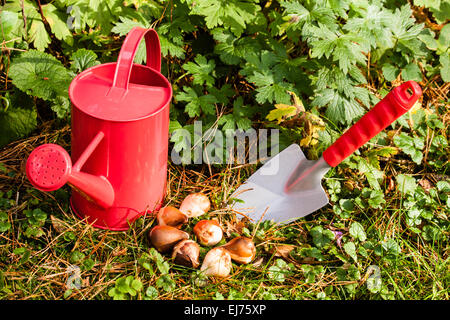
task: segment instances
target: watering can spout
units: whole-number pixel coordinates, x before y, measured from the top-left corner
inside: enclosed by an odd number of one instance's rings
[[[102,176],[98,176],[80,171],[83,165],[104,137],[103,132],[99,132],[80,156],[76,163],[72,167],[72,162],[70,157],[66,150],[60,146],[55,144],[45,144],[38,147],[29,155],[26,166],[26,173],[29,180],[33,186],[42,191],[53,191],[58,189],[67,183],[79,193],[89,200],[106,209],[113,205],[115,197],[114,189],[108,179]]]
[[[115,196],[114,194],[114,190],[109,181],[105,177],[89,174],[82,172],[73,172],[69,177],[68,182],[71,187],[75,189],[86,198],[97,204],[103,208],[107,209],[113,205]]]

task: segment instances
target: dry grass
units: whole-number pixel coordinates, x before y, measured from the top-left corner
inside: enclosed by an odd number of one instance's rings
[[[235,235],[250,232],[257,244],[258,256],[252,264],[244,266],[235,265],[231,275],[225,279],[210,279],[204,287],[195,283],[196,271],[172,264],[168,255],[165,260],[171,263],[170,277],[177,285],[167,292],[157,284],[161,275],[154,264],[153,272],[144,269],[138,261],[150,248],[145,235],[154,222],[151,216],[139,218],[126,233],[96,229],[77,218],[68,205],[69,187],[64,187],[61,192],[43,193],[32,188],[23,171],[28,154],[37,146],[44,143],[57,143],[70,150],[70,127],[57,128],[53,122],[43,123],[36,135],[10,144],[0,151],[0,192],[14,192],[6,197],[12,204],[7,213],[11,228],[8,232],[0,233],[0,297],[4,299],[109,299],[108,292],[119,278],[130,275],[141,280],[144,289],[135,298],[145,298],[145,289],[152,286],[158,289],[158,299],[210,299],[219,298],[258,299],[266,298],[317,299],[320,293],[332,299],[365,298],[380,299],[379,295],[368,292],[366,285],[368,267],[373,264],[380,266],[387,295],[399,299],[448,299],[448,253],[448,229],[445,234],[446,241],[428,242],[408,229],[404,222],[403,198],[395,186],[395,176],[399,174],[412,174],[421,181],[424,187],[434,187],[437,181],[448,179],[446,172],[430,172],[416,165],[406,157],[380,158],[386,178],[382,186],[387,204],[381,209],[356,209],[349,218],[339,218],[335,213],[332,204],[313,214],[288,225],[265,225],[240,221],[235,213],[225,208],[231,192],[254,171],[255,166],[231,166],[221,167],[195,166],[188,167],[169,165],[166,204],[177,206],[188,193],[203,192],[212,200],[212,211],[206,216],[218,218],[228,239]],[[342,232],[344,238],[350,238],[349,227],[353,221],[359,221],[364,227],[369,241],[380,244],[384,239],[396,239],[401,249],[401,255],[392,262],[374,254],[376,248],[367,249],[367,256],[360,256],[356,265],[361,274],[359,279],[343,279],[337,274],[353,265],[341,247],[333,244],[335,252],[323,250],[324,260],[301,255],[301,250],[314,247],[310,234],[311,228],[318,226]],[[342,182],[347,197],[352,198],[367,184],[363,176],[348,168],[341,167],[331,173]],[[44,234],[38,238],[24,236],[27,218],[23,210],[37,207],[49,214],[43,228]],[[450,84],[439,85],[433,80],[424,84],[423,108],[446,103]],[[71,274],[69,267],[74,265],[81,267],[82,288],[67,292],[67,282]],[[286,267],[284,281],[275,281],[271,276],[272,268],[279,259],[291,264]],[[323,266],[323,271],[317,274],[313,282],[308,282],[303,266]],[[444,206],[435,214],[448,223],[448,213]],[[438,115],[446,127],[442,132],[447,132],[449,113]],[[23,253],[17,253],[17,248],[26,248],[30,256],[26,260]],[[355,295],[349,295],[345,288],[349,286],[355,287]],[[195,218],[185,228],[190,232],[195,222]],[[83,255],[79,261],[74,261],[74,253]],[[90,259],[93,263],[87,267],[84,263]]]

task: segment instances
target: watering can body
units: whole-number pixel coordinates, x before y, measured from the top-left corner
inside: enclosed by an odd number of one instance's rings
[[[168,146],[169,108],[172,92],[170,83],[160,72],[161,57],[159,40],[155,30],[135,27],[131,30],[123,43],[117,62],[103,64],[87,69],[74,78],[69,88],[72,115],[71,126],[71,158],[58,146],[49,144],[38,147],[29,156],[26,169],[29,180],[37,188],[44,191],[56,190],[67,182],[73,189],[70,201],[72,208],[77,215],[96,227],[113,230],[126,230],[135,219],[145,213],[150,214],[161,206],[166,191]],[[134,64],[133,60],[141,38],[145,38],[147,53],[147,66]]]

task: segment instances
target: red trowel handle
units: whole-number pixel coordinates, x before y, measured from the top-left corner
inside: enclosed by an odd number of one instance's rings
[[[337,140],[328,148],[323,152],[323,158],[330,166],[335,167],[360,147],[367,142],[406,112],[413,106],[422,93],[420,86],[415,81],[408,81],[395,88],[388,94],[355,124],[349,129]]]

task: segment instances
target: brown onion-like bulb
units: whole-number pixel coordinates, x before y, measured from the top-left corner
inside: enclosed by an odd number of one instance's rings
[[[150,231],[148,235],[149,239],[152,244],[159,252],[164,253],[170,251],[176,244],[182,240],[186,240],[189,239],[189,234],[174,227],[170,226],[158,226],[153,227]]]
[[[206,276],[226,277],[230,274],[232,266],[230,253],[222,247],[217,247],[210,250],[206,255],[204,259],[200,270],[203,271]]]
[[[226,244],[220,247],[226,249],[230,253],[231,259],[238,263],[245,264],[250,263],[255,257],[256,253],[256,249],[253,241],[249,238],[241,236],[242,237],[237,237],[233,239]]]
[[[205,194],[201,193],[194,193],[187,196],[182,202],[180,206],[180,211],[185,214],[189,217],[197,217],[202,215],[209,211],[211,204],[209,198]]]
[[[208,246],[214,246],[222,240],[223,234],[222,228],[221,228],[219,223],[215,220],[201,220],[194,226],[193,231],[197,237],[198,241],[203,245]]]
[[[160,209],[156,217],[158,225],[166,225],[175,227],[179,229],[182,225],[188,221],[188,217],[178,209],[172,206],[167,206]]]
[[[172,257],[175,263],[185,266],[195,268],[199,267],[199,261],[200,247],[195,241],[191,240],[183,240],[178,242],[173,249]]]

